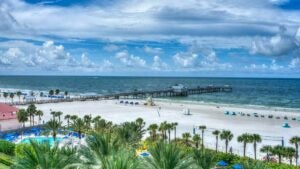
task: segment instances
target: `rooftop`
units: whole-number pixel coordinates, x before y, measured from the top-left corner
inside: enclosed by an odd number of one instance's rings
[[[0,113],[6,113],[15,112],[19,110],[15,107],[8,105],[9,104],[0,103]]]

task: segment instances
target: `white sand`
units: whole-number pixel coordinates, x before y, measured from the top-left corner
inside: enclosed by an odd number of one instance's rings
[[[193,132],[193,126],[206,125],[208,129],[205,133],[204,141],[206,146],[214,148],[215,144],[215,137],[210,133],[215,129],[226,129],[231,130],[234,135],[235,136],[230,144],[233,148],[233,152],[242,155],[242,144],[236,141],[237,136],[243,133],[255,133],[260,134],[263,138],[263,142],[258,146],[258,150],[263,145],[276,145],[281,144],[281,137],[283,137],[287,146],[288,144],[288,139],[295,135],[298,135],[300,130],[300,122],[289,120],[293,117],[297,117],[299,113],[291,112],[284,112],[284,113],[272,110],[261,110],[245,108],[221,107],[217,107],[212,105],[190,104],[185,103],[155,102],[158,105],[154,107],[150,107],[142,105],[136,106],[119,104],[117,100],[104,100],[100,101],[94,101],[80,102],[47,104],[35,105],[40,109],[44,111],[43,121],[47,121],[51,118],[50,109],[53,111],[63,111],[65,116],[67,114],[82,116],[91,114],[93,116],[99,115],[104,119],[118,123],[128,121],[132,121],[139,117],[143,118],[148,125],[152,123],[159,123],[164,121],[173,122],[178,122],[179,124],[177,132],[179,137],[184,132]],[[266,118],[256,117],[252,116],[254,112],[267,115],[270,114],[274,114],[274,116],[281,116],[281,120]],[[236,115],[238,116],[224,115],[226,110],[238,112],[250,113],[251,117]],[[282,117],[286,114],[289,118],[288,122],[291,126],[291,128],[284,128],[280,126],[285,122]],[[189,116],[183,115],[183,109],[188,108],[191,110],[192,115]],[[251,156],[253,155],[252,145],[248,146],[247,154]],[[219,148],[223,150],[225,149],[224,142],[220,140],[219,144]],[[160,118],[157,113],[158,107],[161,107],[160,114]],[[270,141],[267,136],[272,136]],[[196,133],[201,133],[198,129]],[[144,101],[140,101],[142,104]],[[260,156],[264,154],[259,154]]]

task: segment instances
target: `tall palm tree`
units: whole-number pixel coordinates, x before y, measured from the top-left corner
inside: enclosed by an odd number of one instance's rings
[[[206,151],[194,149],[192,153],[192,155],[194,162],[196,165],[197,166],[202,169],[210,169],[214,167],[216,162],[215,160],[216,160],[214,153],[210,152],[211,151]]]
[[[8,96],[8,93],[7,92],[3,92],[3,96],[5,99],[5,103]]]
[[[56,140],[56,136],[58,132],[58,131],[61,127],[61,122],[56,121],[58,120],[52,119],[51,120],[47,122],[45,127],[46,127],[47,130],[51,133],[54,140],[54,141]]]
[[[257,157],[257,143],[261,143],[262,141],[262,139],[260,135],[258,134],[253,134],[251,137],[251,142],[253,143],[254,153],[254,158],[256,161]]]
[[[155,144],[155,146],[149,148],[149,153],[151,154],[151,158],[144,158],[144,168],[151,169],[188,169],[192,167],[193,163],[193,161],[189,157],[187,153],[182,152],[180,148],[175,144],[169,144],[161,142]]]
[[[167,122],[165,121],[161,123],[158,130],[160,131],[162,138],[165,142],[166,139],[166,134],[167,126]]]
[[[280,165],[282,161],[282,156],[284,155],[284,151],[285,151],[284,147],[280,145],[278,145],[272,148],[272,154],[274,154],[278,156],[278,161]]]
[[[14,93],[10,93],[9,97],[11,98],[11,102],[13,103],[14,95],[15,97]]]
[[[176,122],[172,123],[172,124],[174,132],[174,139],[176,142],[176,132],[178,124],[179,123]]]
[[[200,135],[199,134],[195,134],[192,139],[194,142],[197,149],[199,148],[199,141],[201,141]]]
[[[92,118],[91,115],[85,115],[83,118],[83,120],[87,128],[88,129],[92,128],[91,127]]]
[[[38,111],[37,109],[36,114],[39,118],[39,125],[41,121],[41,116],[45,115],[43,113],[43,111],[39,110]]]
[[[27,109],[28,110],[26,110],[28,115],[30,119],[30,127],[33,123],[34,126],[34,117],[36,113],[37,110],[35,105],[34,104],[30,104]]]
[[[173,128],[173,127],[171,123],[167,123],[166,126],[166,128],[168,132],[168,141],[170,144],[171,140],[171,131]]]
[[[135,122],[138,126],[139,130],[143,130],[143,128],[144,128],[146,123],[145,122],[142,118],[137,118],[135,121]]]
[[[49,90],[49,95],[52,96],[54,95],[54,90]]]
[[[157,124],[150,124],[147,130],[150,131],[150,136],[151,136],[153,141],[155,141],[157,136],[157,132],[158,126]]]
[[[58,89],[55,90],[55,95],[58,95],[60,92],[60,90]]]
[[[16,94],[19,100],[20,103],[20,98],[22,94],[22,92],[21,91],[17,91]]]
[[[201,149],[204,149],[204,131],[205,131],[207,127],[205,125],[200,125],[202,126],[199,126],[200,131],[201,129],[202,138],[201,136],[202,140],[201,145]]]
[[[69,129],[70,124],[70,121],[71,115],[67,114],[68,115],[65,115],[64,119],[67,120],[67,126]]]
[[[58,117],[58,121],[61,122],[61,115],[63,115],[63,112],[59,111],[55,112],[55,115],[53,116]]]
[[[65,91],[64,94],[66,98],[68,95],[68,91]]]
[[[81,136],[84,131],[85,131],[86,127],[84,121],[82,120],[84,119],[78,118],[73,122],[72,127],[74,130],[74,131],[78,132],[79,138],[80,140],[81,138]]]
[[[291,147],[285,147],[284,150],[285,148],[284,152],[284,156],[288,159],[289,159],[290,165],[292,165],[292,160],[295,156],[296,155],[296,151],[295,148]]]
[[[230,132],[232,131],[227,130],[223,130],[220,135],[221,139],[221,140],[225,140],[225,151],[227,154],[228,150],[228,145],[231,140],[232,140],[233,136],[234,135]]]
[[[219,130],[215,130],[212,132],[213,136],[214,134],[216,138],[216,142],[215,151],[218,152],[218,144],[220,132]]]
[[[270,153],[271,153],[273,149],[272,150],[272,146],[266,145],[267,146],[263,146],[260,150],[261,152],[266,153],[268,163],[270,160]]]
[[[296,167],[298,163],[299,153],[298,155],[299,149],[300,137],[296,136],[292,137],[289,141],[291,145],[292,143],[295,147],[296,151],[295,157],[296,165]]]
[[[252,140],[252,136],[250,134],[244,133],[246,134],[243,134],[239,136],[238,135],[237,141],[243,143],[243,155],[245,158],[246,154],[247,144],[251,142]]]
[[[29,121],[28,120],[28,118],[27,111],[24,109],[19,109],[19,111],[17,113],[17,118],[20,123],[23,123],[23,127],[22,134],[23,135],[24,130],[25,126],[25,122]]]
[[[51,111],[50,114],[52,115],[52,119],[55,120],[56,114],[56,112],[55,111]]]
[[[78,118],[78,116],[77,115],[73,115],[69,118],[73,121],[71,122],[74,123]]]
[[[18,169],[61,169],[76,168],[76,166],[80,166],[81,159],[80,159],[75,148],[59,148],[57,144],[53,146],[52,146],[48,143],[49,144],[46,143],[40,144],[31,140],[30,141],[30,146],[26,148],[23,149],[24,156],[17,158],[15,164],[11,168]]]
[[[191,134],[187,132],[185,133],[184,134],[183,132],[182,137],[184,141],[185,145],[189,145],[189,139],[191,138]]]

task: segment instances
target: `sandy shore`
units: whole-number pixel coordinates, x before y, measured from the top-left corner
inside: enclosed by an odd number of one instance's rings
[[[178,122],[178,137],[184,132],[193,132],[193,127],[196,127],[200,125],[206,125],[208,129],[205,133],[204,141],[206,146],[214,148],[215,144],[215,138],[211,132],[215,129],[227,129],[232,131],[235,137],[229,145],[232,146],[233,152],[242,155],[242,144],[236,141],[237,136],[243,133],[256,133],[261,135],[264,141],[257,147],[259,148],[263,145],[276,145],[281,144],[281,138],[283,138],[286,145],[289,145],[288,139],[295,135],[299,134],[300,128],[300,122],[291,120],[291,117],[298,117],[298,113],[292,112],[282,112],[264,109],[262,110],[246,108],[239,108],[218,106],[197,104],[177,103],[155,101],[157,106],[152,107],[140,105],[146,101],[139,100],[140,104],[137,106],[120,104],[118,100],[104,100],[100,101],[95,101],[77,102],[65,103],[45,104],[37,105],[38,109],[44,110],[44,115],[43,120],[47,121],[51,118],[50,109],[53,111],[63,111],[65,116],[67,114],[82,116],[91,114],[93,116],[99,115],[107,120],[112,121],[115,123],[121,123],[127,121],[132,121],[139,117],[143,118],[148,125],[152,123],[159,123],[164,121],[173,122]],[[243,116],[239,115],[235,116],[229,115],[224,115],[224,111],[231,111],[247,113],[251,114],[251,117]],[[273,118],[273,119],[257,117],[252,116],[254,112],[266,116],[270,114],[281,117],[281,120]],[[283,128],[282,124],[287,121],[283,119],[284,114],[289,117],[288,123],[291,125],[291,128]],[[183,114],[183,109],[189,108],[192,114],[188,116]],[[248,145],[248,155],[253,155],[252,145]],[[221,149],[225,149],[224,143],[222,140],[219,145]],[[159,107],[161,108],[159,112],[160,116],[158,114]],[[196,132],[201,133],[198,129]]]

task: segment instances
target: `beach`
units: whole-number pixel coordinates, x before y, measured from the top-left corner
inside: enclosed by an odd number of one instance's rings
[[[145,100],[127,100],[130,101],[139,102],[139,105],[122,104],[117,100],[103,100],[99,101],[70,102],[60,103],[37,104],[36,107],[44,112],[44,116],[42,117],[42,121],[46,122],[51,118],[50,111],[61,111],[65,114],[76,115],[80,117],[87,115],[97,116],[98,115],[107,120],[116,123],[121,123],[127,121],[133,121],[140,117],[144,119],[147,125],[154,123],[158,124],[164,121],[173,122],[178,122],[177,133],[177,137],[181,137],[181,133],[188,132],[193,133],[193,127],[198,128],[201,125],[206,125],[207,129],[205,132],[204,142],[205,146],[214,149],[215,145],[215,138],[212,134],[212,131],[216,129],[221,130],[225,129],[231,131],[234,135],[234,137],[230,143],[229,147],[232,147],[233,153],[242,155],[243,148],[242,144],[236,141],[238,136],[244,133],[256,133],[262,136],[262,143],[258,145],[258,149],[263,145],[278,145],[282,143],[282,137],[285,145],[289,145],[288,140],[293,136],[297,134],[300,129],[300,122],[291,120],[292,117],[298,117],[298,113],[290,111],[291,112],[264,109],[235,107],[222,105],[194,104],[183,102],[175,102],[159,100],[154,100],[156,106],[144,106]],[[248,156],[253,156],[253,146],[248,144],[247,152]],[[225,151],[224,141],[219,141],[219,149]],[[191,115],[183,115],[183,109],[190,109]],[[223,114],[227,111],[236,112],[236,116]],[[281,124],[288,122],[291,128],[283,128]],[[241,116],[238,112],[242,112],[251,116]],[[267,116],[271,114],[274,116],[271,120]],[[260,117],[254,117],[253,113],[257,113]],[[288,120],[283,119],[284,116],[288,116]],[[263,154],[259,153],[258,155],[260,159]],[[26,106],[17,106],[20,108],[26,108]],[[281,119],[275,119],[278,115]],[[200,134],[200,132],[197,128],[196,132]],[[266,115],[263,119],[261,115]]]

